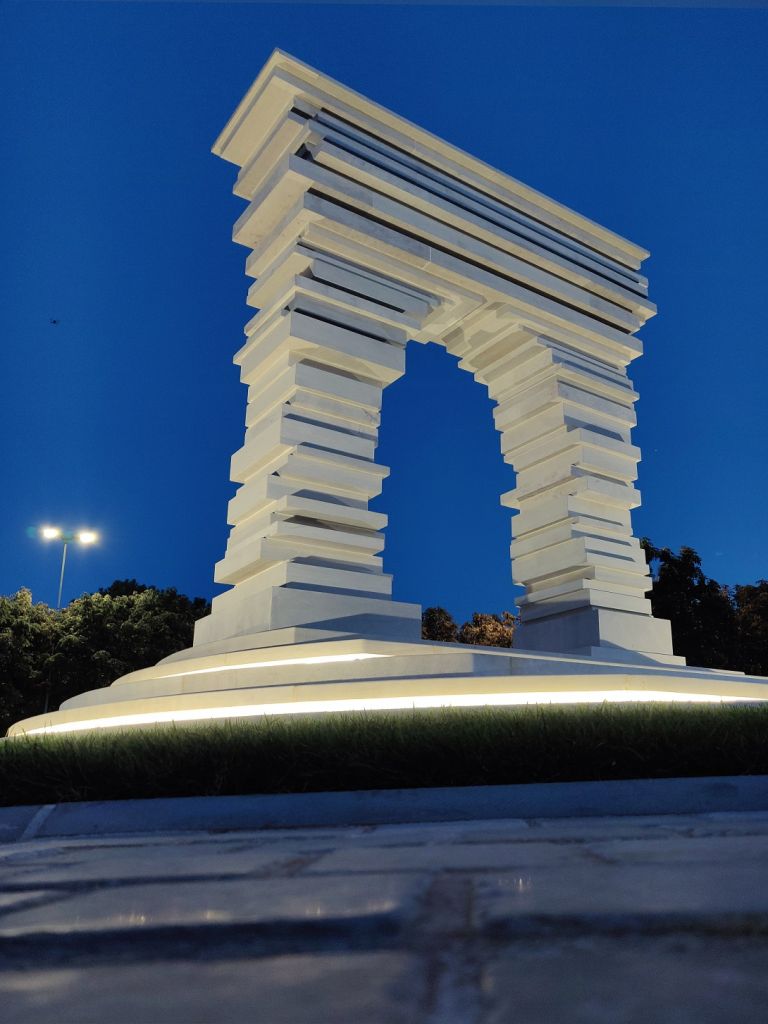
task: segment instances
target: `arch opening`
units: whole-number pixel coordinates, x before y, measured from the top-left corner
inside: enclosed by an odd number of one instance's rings
[[[469,619],[474,611],[512,611],[522,589],[512,583],[510,560],[510,510],[501,506],[499,496],[514,487],[514,469],[501,458],[492,412],[494,404],[486,392],[439,343],[409,343],[406,349],[406,373],[384,391],[377,457],[392,468],[380,495],[372,500],[370,508],[388,514],[383,568],[394,576],[393,597],[402,601],[446,607],[459,622]]]

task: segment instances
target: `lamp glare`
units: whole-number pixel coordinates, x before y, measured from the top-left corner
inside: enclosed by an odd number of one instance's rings
[[[87,545],[95,543],[98,539],[98,534],[92,530],[80,530],[76,535],[78,541],[82,544]]]
[[[54,540],[60,537],[62,532],[60,528],[51,526],[43,526],[40,531],[42,538],[46,540]]]

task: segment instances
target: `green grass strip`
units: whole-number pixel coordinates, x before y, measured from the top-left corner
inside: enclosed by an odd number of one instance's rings
[[[542,706],[306,716],[8,740],[0,744],[0,805],[156,797],[509,784],[564,781],[753,774],[768,774],[768,705],[722,705],[606,704],[586,706]]]

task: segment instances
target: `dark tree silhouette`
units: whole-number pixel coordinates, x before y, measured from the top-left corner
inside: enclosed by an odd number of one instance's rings
[[[700,556],[690,547],[682,547],[677,555],[668,548],[655,548],[648,539],[643,539],[642,544],[651,567],[654,581],[651,596],[653,615],[671,620],[674,648],[675,652],[685,657],[689,665],[713,668],[735,668],[737,660],[737,618],[729,589],[703,574]]]
[[[442,642],[457,642],[458,636],[458,626],[448,611],[441,607],[435,606],[424,610],[422,614],[422,630],[421,634],[423,639]]]
[[[749,674],[768,675],[768,580],[761,579],[754,585],[737,585],[733,589],[738,638],[735,662],[741,670]]]
[[[505,611],[500,615],[475,612],[470,621],[463,624],[459,633],[459,642],[467,644],[474,644],[488,646],[511,647],[513,643],[516,620],[510,612]]]
[[[129,580],[120,580],[93,594],[85,594],[57,612],[44,604],[33,605],[29,591],[22,590],[13,597],[0,597],[0,735],[13,721],[57,707],[65,700],[87,690],[108,685],[121,675],[153,664],[192,643],[194,622],[208,612],[210,605],[202,598],[191,599],[170,588],[161,590]]]

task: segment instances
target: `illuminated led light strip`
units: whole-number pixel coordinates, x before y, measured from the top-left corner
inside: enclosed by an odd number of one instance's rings
[[[239,662],[229,665],[218,666],[207,668],[180,671],[157,677],[162,679],[202,674],[206,674],[255,668],[268,668],[286,666],[330,664],[344,662],[351,662],[376,658],[391,657],[387,654],[375,653],[351,653],[340,655],[329,655],[266,661],[246,662]],[[156,668],[151,671],[156,672]]]
[[[462,707],[619,702],[654,702],[719,703],[733,701],[759,701],[761,698],[738,698],[718,695],[670,692],[654,690],[606,690],[602,691],[565,691],[488,694],[467,694],[428,696],[355,698],[335,700],[296,701],[288,703],[255,704],[206,709],[171,710],[129,714],[54,725],[31,729],[20,735],[29,735],[73,732],[113,727],[306,713],[420,709],[444,707]]]

